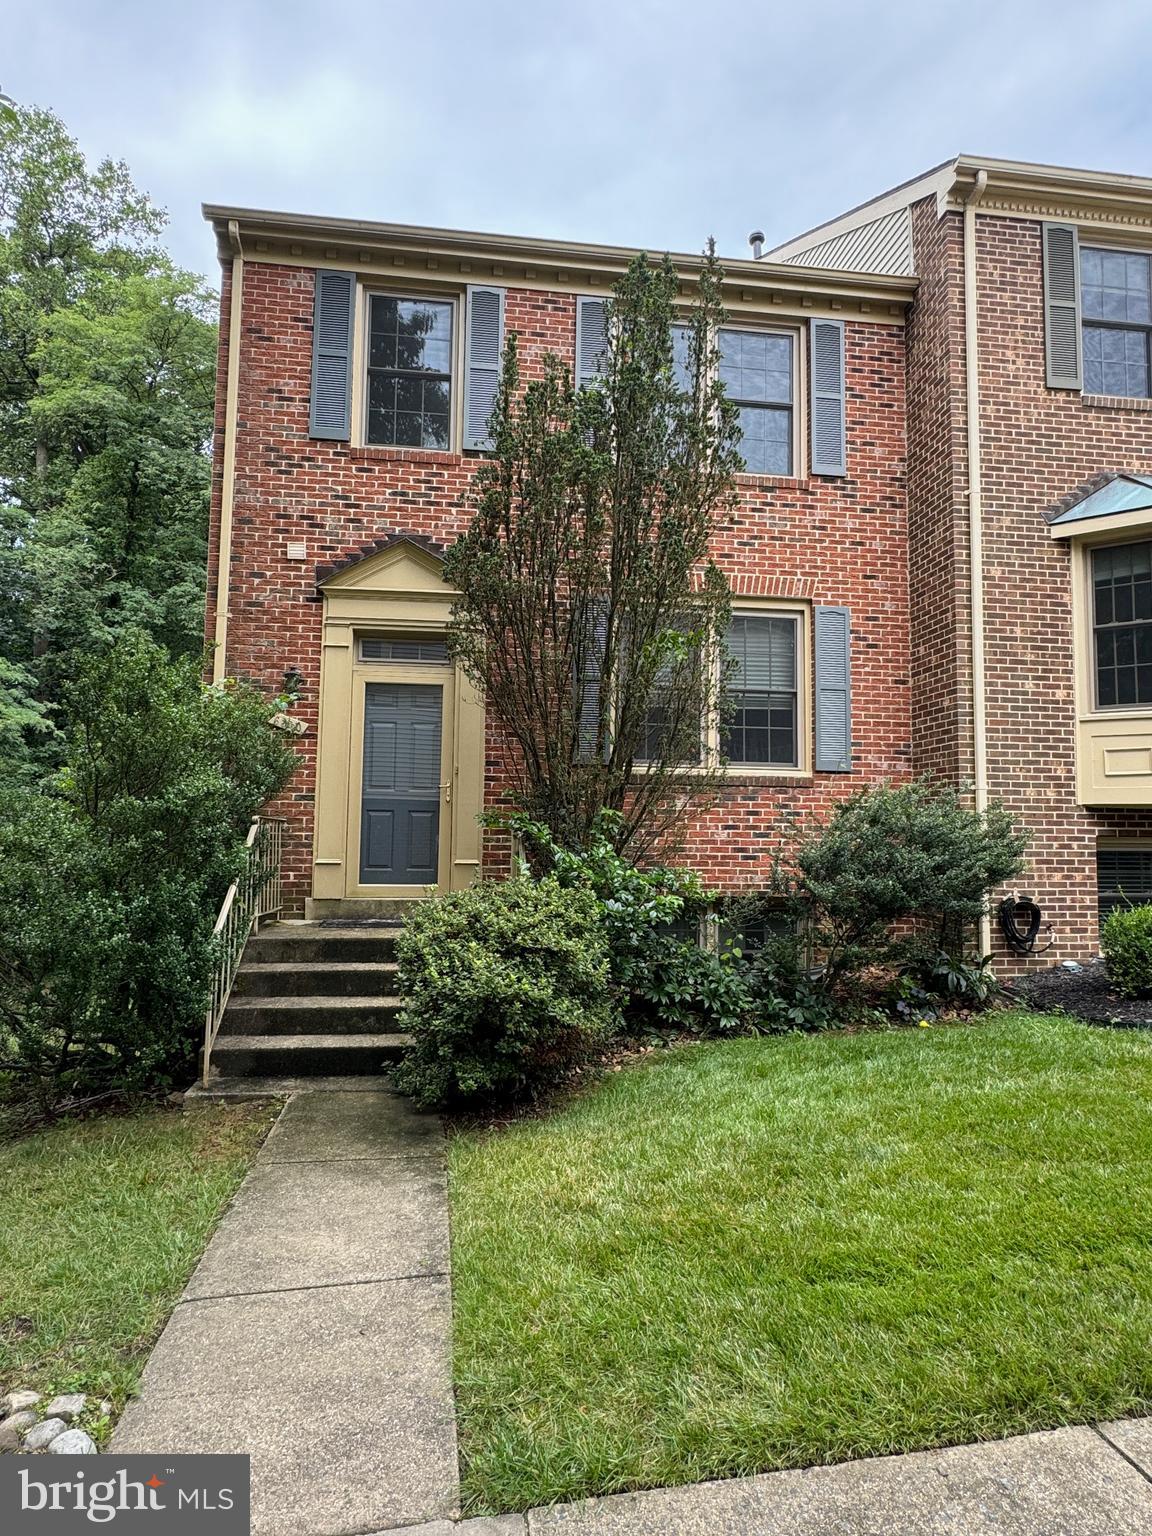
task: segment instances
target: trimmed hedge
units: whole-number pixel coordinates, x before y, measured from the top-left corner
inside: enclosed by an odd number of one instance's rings
[[[1101,943],[1106,960],[1110,979],[1116,991],[1126,997],[1133,998],[1152,992],[1152,904],[1115,909],[1102,924]]]
[[[553,879],[519,878],[477,886],[417,905],[398,940],[399,986],[404,1002],[401,1025],[412,1037],[412,1047],[397,1072],[397,1085],[422,1107],[445,1107],[529,1097],[561,1079],[609,1037],[615,1018],[607,949],[592,892],[564,889]]]

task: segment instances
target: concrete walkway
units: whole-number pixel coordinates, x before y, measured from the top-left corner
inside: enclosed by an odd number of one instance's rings
[[[312,1092],[293,1094],[201,1260],[145,1368],[140,1397],[128,1406],[110,1446],[113,1452],[246,1452],[252,1456],[254,1536],[341,1536],[450,1518],[458,1511],[458,1476],[450,1362],[451,1320],[446,1189],[440,1124],[389,1092]]]
[[[999,1442],[610,1497],[487,1519],[457,1520],[459,1489],[450,1364],[451,1334],[447,1204],[440,1125],[388,1092],[356,1089],[294,1092],[207,1250],[144,1370],[141,1397],[128,1406],[112,1442],[113,1452],[244,1452],[252,1455],[254,1536],[626,1536],[1110,1536],[1152,1534],[1152,1419],[1058,1430]]]

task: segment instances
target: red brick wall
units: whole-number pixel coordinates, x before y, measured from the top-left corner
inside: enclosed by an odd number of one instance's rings
[[[347,558],[372,541],[398,533],[415,533],[449,544],[465,525],[474,458],[446,453],[349,447],[308,438],[313,276],[309,269],[251,262],[245,268],[227,669],[277,691],[290,667],[304,678],[297,714],[309,724],[300,771],[278,810],[292,823],[285,879],[294,909],[309,892],[316,722],[322,607],[315,588],[317,566]],[[862,784],[907,775],[911,759],[903,330],[897,325],[847,321],[848,477],[844,480],[772,480],[743,476],[738,507],[719,530],[714,551],[738,595],[774,593],[852,608],[854,769],[850,775],[816,775],[812,782],[733,780],[723,805],[697,818],[688,831],[687,858],[710,879],[724,886],[756,884],[767,877],[771,853],[791,817],[806,815]],[[525,375],[534,374],[546,349],[572,358],[576,300],[564,292],[508,289],[506,326],[520,334]],[[500,739],[491,729],[488,754],[488,799],[491,804],[506,782]],[[228,283],[222,299],[221,380],[227,355]],[[307,542],[307,561],[286,559],[289,539]],[[485,860],[506,862],[506,847],[492,844]],[[213,503],[213,549],[219,513],[219,483]]]
[[[1040,223],[1029,219],[982,215],[976,221],[983,474],[989,787],[1033,832],[1028,871],[1018,884],[1038,901],[1053,926],[1054,947],[1032,965],[1085,956],[1097,949],[1095,850],[1098,837],[1152,835],[1152,813],[1087,809],[1076,805],[1070,561],[1068,548],[1050,539],[1042,512],[1101,469],[1126,468],[1152,473],[1152,416],[1144,409],[1095,405],[1074,392],[1048,390],[1045,381]],[[954,607],[948,623],[915,632],[940,594],[929,573],[935,558],[952,543],[955,592],[966,602],[967,555],[964,446],[963,304],[959,214],[938,223],[931,203],[916,209],[914,231],[922,289],[909,338],[910,398],[917,401],[917,379],[940,367],[941,337],[948,363],[940,394],[949,401],[949,423],[943,427],[936,412],[916,406],[910,417],[910,518],[913,531],[914,651],[920,667],[949,679],[959,667],[962,700],[971,651],[962,602]],[[945,497],[926,464],[948,438],[952,443],[952,532],[949,540]],[[951,754],[935,750],[931,710],[922,729],[917,717],[918,763],[947,772]],[[960,712],[962,775],[970,758],[970,717]]]

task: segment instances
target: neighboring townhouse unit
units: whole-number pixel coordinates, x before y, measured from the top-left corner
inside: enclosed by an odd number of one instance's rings
[[[1028,874],[1019,882],[1052,923],[1052,947],[1038,963],[1090,955],[1098,944],[1098,912],[1123,899],[1152,898],[1152,180],[962,156],[767,254],[772,263],[864,270],[919,279],[907,329],[908,469],[914,766],[973,787],[979,801],[998,796],[1033,832]]]
[[[501,734],[447,654],[444,637],[453,595],[441,578],[441,554],[465,526],[503,339],[516,331],[527,377],[552,350],[584,377],[594,365],[607,295],[633,251],[209,206],[224,270],[208,618],[216,676],[245,675],[273,692],[296,688],[302,768],[276,811],[287,818],[286,892],[290,911],[318,916],[381,910],[368,904],[457,888],[510,867],[508,840],[480,829],[478,813],[500,805],[509,775]],[[905,320],[916,282],[905,274],[865,276],[746,259],[727,264],[727,322],[718,336],[725,378],[742,411],[745,464],[734,509],[722,518],[713,550],[735,593],[731,640],[740,662],[722,802],[690,822],[685,856],[711,883],[730,888],[762,885],[785,827],[860,787],[909,776],[912,760],[905,420]],[[676,257],[687,303],[700,260]]]

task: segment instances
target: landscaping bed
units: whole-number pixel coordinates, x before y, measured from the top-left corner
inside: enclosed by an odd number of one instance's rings
[[[1134,1028],[1152,1028],[1152,998],[1126,998],[1112,989],[1105,963],[1101,960],[1095,960],[1075,969],[1059,965],[1034,973],[1018,984],[1017,990],[1032,1008],[1060,1011],[1091,1022]]]
[[[547,1118],[456,1132],[450,1144],[457,1393],[466,1503],[471,1511],[519,1509],[554,1500],[978,1440],[1063,1424],[1149,1412],[1152,1386],[1152,1042],[1142,1035],[1093,1029],[1068,1019],[1015,1013],[973,1024],[856,1034],[799,1035],[680,1046],[613,1073]]]
[[[266,1103],[212,1106],[187,1111],[156,1109],[57,1124],[0,1147],[0,1399],[10,1392],[83,1393],[89,1398],[82,1424],[100,1441],[137,1382],[148,1353],[203,1250],[221,1212],[240,1183],[277,1110]]]

